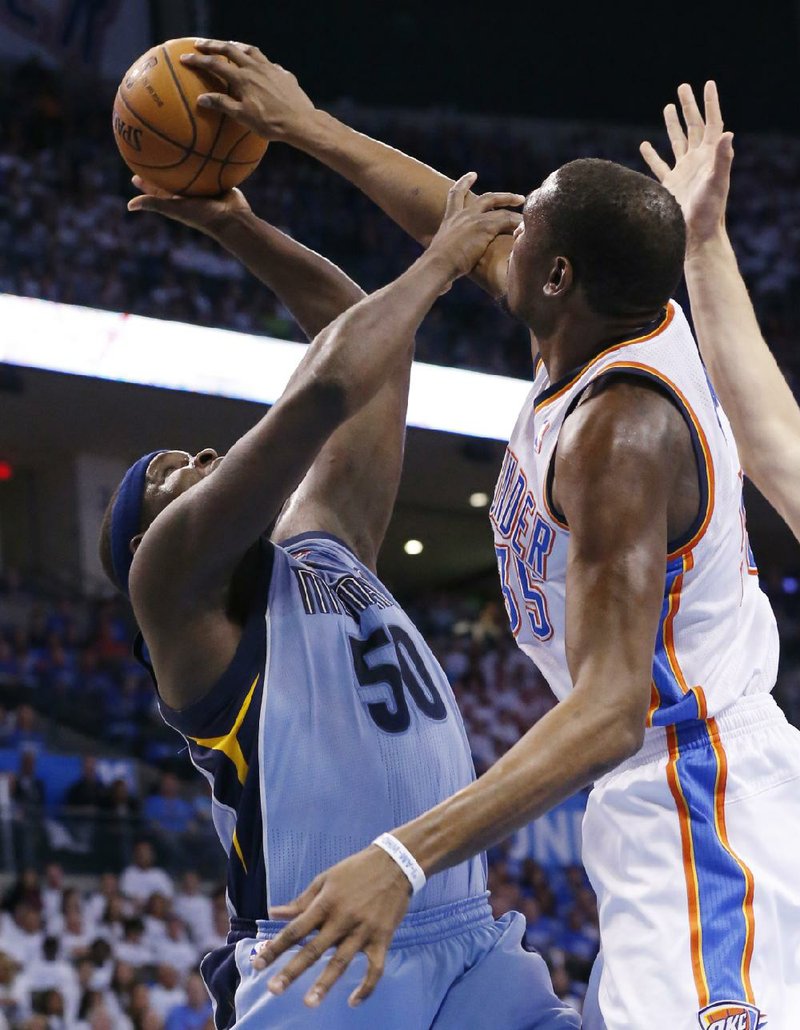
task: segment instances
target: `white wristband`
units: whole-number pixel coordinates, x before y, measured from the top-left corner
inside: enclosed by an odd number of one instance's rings
[[[388,854],[396,863],[407,878],[412,888],[412,894],[416,895],[426,884],[426,875],[411,853],[399,840],[389,833],[384,833],[372,842]]]

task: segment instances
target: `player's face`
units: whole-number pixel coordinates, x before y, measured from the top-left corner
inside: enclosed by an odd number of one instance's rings
[[[514,234],[514,243],[509,260],[505,301],[507,309],[519,319],[540,339],[554,331],[564,307],[563,301],[571,294],[572,274],[570,262],[553,251],[548,228],[548,205],[552,198],[552,193],[558,189],[558,172],[554,172],[528,196],[523,212],[523,219]]]
[[[513,234],[514,242],[508,265],[505,302],[510,312],[525,323],[530,328],[536,331],[538,305],[537,301],[547,277],[549,261],[541,245],[541,219],[539,210],[543,193],[550,187],[550,178],[528,196],[523,211],[523,218]]]

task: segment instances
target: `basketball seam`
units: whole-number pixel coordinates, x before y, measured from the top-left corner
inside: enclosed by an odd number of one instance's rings
[[[217,177],[218,184],[221,193],[224,189],[222,179],[226,167],[234,162],[229,160],[230,154],[234,152],[236,148],[250,133],[250,129],[245,129],[244,133],[239,137],[235,141],[228,150],[220,166]]]
[[[197,141],[197,127],[194,113],[191,108],[176,74],[166,47],[162,46],[161,49],[166,63],[174,83],[190,120],[192,131],[192,139],[188,149],[193,150]]]
[[[223,159],[204,154],[196,149],[189,148],[173,139],[154,127],[151,123],[141,116],[118,90],[118,96],[129,112],[141,122],[143,126],[157,136],[183,152],[179,161],[166,165],[153,165],[133,160],[142,167],[161,168],[173,168],[185,161],[187,157],[192,156],[219,162]],[[235,160],[231,159],[226,163],[237,165],[248,165],[254,163],[253,161]]]
[[[214,152],[214,149],[222,132],[225,118],[224,114],[220,114],[217,129],[213,140],[209,149],[209,153],[205,157],[194,175],[183,189],[176,191],[179,193],[188,191],[202,173],[208,166]]]

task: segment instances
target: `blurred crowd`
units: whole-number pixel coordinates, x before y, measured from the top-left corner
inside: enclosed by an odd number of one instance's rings
[[[256,289],[242,268],[205,237],[152,215],[128,215],[125,204],[133,189],[111,136],[111,93],[105,85],[61,81],[56,74],[29,63],[7,73],[0,83],[0,291],[300,340],[299,327],[266,289]],[[566,160],[587,156],[610,158],[643,170],[637,147],[644,132],[659,141],[664,132],[599,125],[466,117],[445,111],[409,113],[352,109],[342,106],[343,118],[457,177],[467,168],[479,171],[479,189],[514,189],[525,193]],[[408,264],[418,249],[369,202],[340,179],[286,146],[272,145],[262,166],[244,188],[255,211],[336,261],[368,290],[386,283]],[[770,341],[793,373],[794,319],[788,301],[800,279],[800,140],[751,136],[738,139],[729,222],[738,254]],[[421,360],[525,377],[531,372],[527,335],[471,283],[460,283],[439,302],[420,332],[418,355]]]
[[[59,863],[49,862],[41,875],[32,867],[25,868],[5,893],[0,914],[0,1027],[5,1030],[213,1030],[211,1003],[197,968],[204,953],[225,943],[228,921],[224,888],[206,890],[196,872],[189,871],[177,882],[158,866],[152,844],[142,839],[134,847],[130,864],[119,875],[106,871],[79,886],[67,879]]]

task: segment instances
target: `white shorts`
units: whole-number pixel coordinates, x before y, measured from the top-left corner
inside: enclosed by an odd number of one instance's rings
[[[644,746],[638,754],[598,782],[590,795],[583,826],[584,863],[598,897],[602,949],[584,1015],[584,1030],[711,1030],[753,1030],[768,1023],[770,1030],[797,1030],[800,1018],[800,732],[790,726],[770,695],[745,697],[714,719],[649,732]]]

